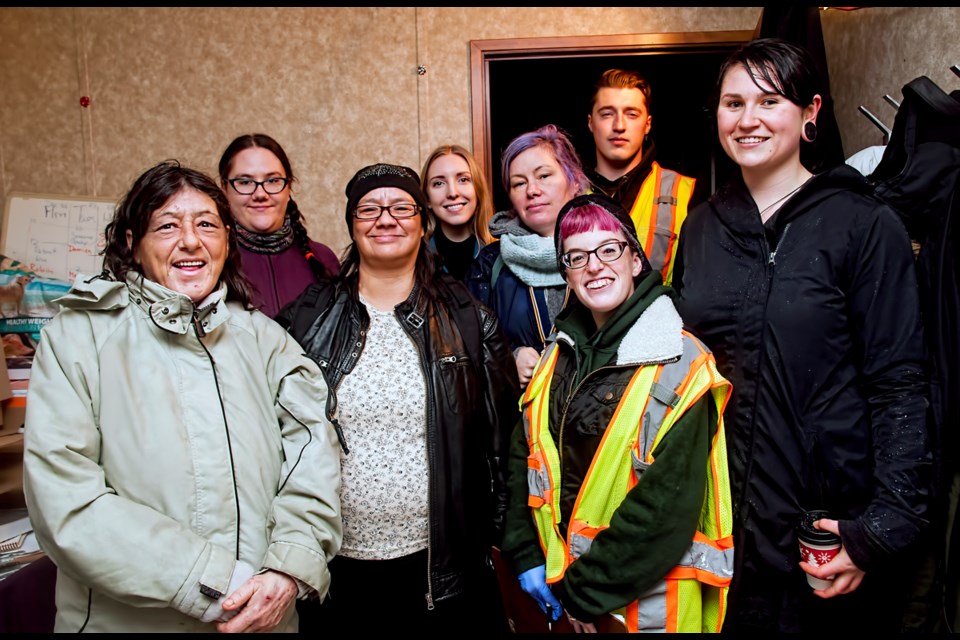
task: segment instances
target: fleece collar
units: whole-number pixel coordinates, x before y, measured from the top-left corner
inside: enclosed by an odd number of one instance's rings
[[[663,294],[650,304],[624,336],[618,348],[616,365],[642,365],[670,361],[680,357],[683,352],[682,321],[670,297]],[[565,332],[558,331],[557,339],[573,345],[574,339]]]

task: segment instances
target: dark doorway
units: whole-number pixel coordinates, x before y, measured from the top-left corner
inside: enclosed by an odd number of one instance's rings
[[[663,166],[697,178],[694,202],[705,200],[736,168],[719,146],[713,126],[714,114],[708,110],[709,97],[715,83],[719,66],[728,54],[751,37],[750,33],[733,32],[737,36],[725,38],[722,42],[690,42],[678,47],[675,42],[660,47],[648,44],[636,51],[625,51],[623,46],[601,55],[595,51],[564,51],[549,56],[537,51],[535,55],[488,56],[485,67],[488,129],[485,136],[486,165],[497,210],[509,208],[510,204],[501,183],[500,154],[515,136],[551,123],[565,131],[574,143],[586,168],[593,167],[596,149],[586,123],[593,84],[605,69],[613,67],[636,70],[648,79],[652,88],[652,126],[650,135],[657,145],[657,161]],[[696,37],[707,34],[680,34]]]

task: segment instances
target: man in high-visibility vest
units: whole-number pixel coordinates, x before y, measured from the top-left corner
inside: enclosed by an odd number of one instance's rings
[[[656,148],[649,135],[652,125],[650,83],[637,72],[618,69],[607,69],[596,82],[587,125],[593,135],[596,151],[596,166],[589,175],[595,189],[619,202],[634,220],[640,244],[654,269],[660,272],[666,285],[671,284],[678,235],[694,191],[696,180],[660,166],[655,160]]]
[[[672,289],[661,284],[661,274],[651,269],[639,244],[632,220],[619,204],[597,193],[575,197],[559,211],[555,235],[560,269],[577,300],[556,318],[556,328],[521,400],[523,419],[514,432],[508,463],[509,498],[502,552],[518,574],[521,587],[555,620],[565,611],[576,631],[595,632],[599,617],[613,613],[629,631],[718,632],[722,627],[733,563],[732,517],[722,414],[732,388],[718,372],[711,352],[685,329],[672,301]]]

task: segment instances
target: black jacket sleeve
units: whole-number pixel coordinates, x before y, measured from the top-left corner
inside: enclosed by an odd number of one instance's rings
[[[928,393],[920,312],[919,295],[911,246],[905,230],[893,211],[883,206],[879,215],[863,226],[859,248],[851,253],[851,264],[845,266],[852,275],[849,286],[848,301],[858,337],[862,389],[869,405],[874,465],[874,497],[865,512],[855,519],[839,522],[844,546],[857,567],[868,572],[878,567],[890,556],[911,547],[929,523],[929,512],[934,483],[933,454],[927,425]]]
[[[481,306],[480,314],[483,338],[483,366],[486,409],[490,427],[490,435],[488,456],[493,484],[495,512],[492,517],[494,525],[494,545],[499,545],[502,537],[507,506],[507,461],[511,430],[519,415],[519,381],[515,363],[506,337],[495,315],[488,309]]]

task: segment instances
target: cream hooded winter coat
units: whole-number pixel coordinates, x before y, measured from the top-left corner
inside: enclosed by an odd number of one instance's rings
[[[338,551],[342,536],[339,502],[339,453],[333,428],[322,416],[327,389],[317,366],[280,327],[264,315],[224,301],[225,288],[210,296],[197,311],[189,298],[132,273],[126,283],[81,276],[61,302],[63,309],[43,330],[32,371],[25,428],[24,487],[30,517],[42,548],[58,566],[56,632],[215,631],[215,624],[199,620],[215,599],[205,593],[226,592],[238,559],[256,568],[274,569],[300,580],[323,596],[329,587],[328,561]],[[296,631],[297,619],[292,606],[278,630]]]

